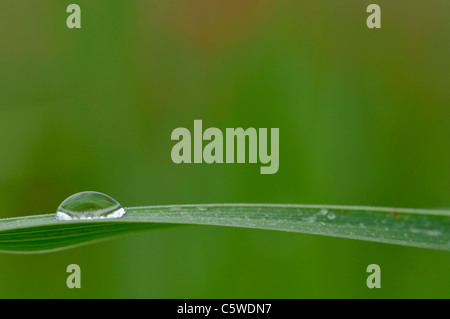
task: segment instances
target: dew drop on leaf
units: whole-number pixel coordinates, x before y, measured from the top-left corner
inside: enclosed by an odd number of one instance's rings
[[[336,218],[335,214],[333,213],[329,213],[327,216],[328,219],[332,220]]]
[[[93,219],[120,218],[125,214],[125,210],[122,207],[116,200],[109,196],[98,192],[88,191],[77,193],[64,200],[58,208],[56,214],[56,219],[63,220],[84,220]]]

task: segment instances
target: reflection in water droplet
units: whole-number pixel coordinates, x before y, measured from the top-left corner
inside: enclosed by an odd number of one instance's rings
[[[87,191],[75,194],[64,200],[58,208],[56,214],[56,219],[63,220],[76,220],[95,219],[118,218],[122,217],[125,213],[125,211],[117,201],[109,196],[98,192]]]

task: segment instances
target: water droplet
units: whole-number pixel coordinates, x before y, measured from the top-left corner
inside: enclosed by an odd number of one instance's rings
[[[109,196],[98,192],[87,191],[85,192],[81,192],[73,195],[64,200],[58,208],[56,214],[56,219],[63,220],[76,220],[95,219],[118,218],[122,217],[125,213],[125,211],[117,201]]]
[[[336,217],[334,213],[329,213],[327,216],[327,218],[331,220],[335,219],[335,217]]]

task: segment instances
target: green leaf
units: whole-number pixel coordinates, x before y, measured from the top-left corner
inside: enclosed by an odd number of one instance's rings
[[[299,205],[245,204],[209,204],[207,205],[180,205],[125,208],[127,214],[121,218],[112,219],[67,221],[57,220],[53,214],[0,219],[0,251],[11,253],[37,253],[55,251],[129,234],[184,225],[201,225],[239,227],[313,234],[435,249],[450,250],[450,211],[403,209],[368,207]]]

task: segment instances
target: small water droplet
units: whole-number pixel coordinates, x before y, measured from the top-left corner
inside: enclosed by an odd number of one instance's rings
[[[109,196],[98,192],[87,191],[85,192],[81,192],[73,195],[64,200],[58,208],[56,214],[56,219],[63,220],[82,220],[95,219],[118,218],[122,217],[125,213],[125,211],[117,201]]]
[[[331,220],[335,219],[335,217],[336,217],[334,213],[329,213],[327,216],[327,218]]]

